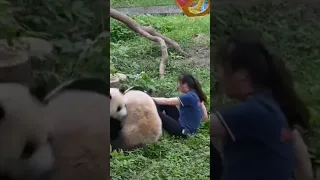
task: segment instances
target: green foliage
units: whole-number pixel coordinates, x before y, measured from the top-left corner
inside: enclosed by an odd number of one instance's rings
[[[51,42],[55,47],[54,51],[52,56],[46,57],[47,61],[33,62],[35,71],[34,75],[37,81],[43,81],[50,82],[51,86],[55,86],[59,82],[75,77],[86,74],[99,76],[109,79],[109,76],[105,73],[109,68],[108,64],[109,54],[109,42],[105,40],[109,37],[107,14],[109,10],[107,5],[102,1],[77,0],[63,1],[64,0],[33,1],[15,0],[8,2],[0,0],[0,9],[5,8],[7,13],[0,13],[0,26],[4,28],[5,32],[14,32],[4,34],[5,38],[12,36],[17,36],[16,31],[21,36],[30,36],[45,39]],[[4,8],[3,4],[7,5]]]
[[[238,8],[224,5],[216,6],[212,11],[212,26],[212,52],[215,52],[215,48],[218,46],[219,40],[226,38],[227,35],[240,29],[245,29],[250,28],[262,32],[265,40],[271,50],[282,57],[292,72],[296,83],[296,88],[310,108],[312,113],[312,123],[313,129],[310,138],[310,147],[316,149],[315,154],[320,158],[320,145],[318,142],[320,135],[319,129],[320,125],[320,114],[318,113],[320,109],[319,103],[320,97],[320,87],[318,82],[320,82],[320,74],[318,70],[320,67],[319,59],[320,55],[320,42],[317,40],[320,39],[320,31],[319,33],[320,23],[319,12],[310,7],[302,6],[277,6],[269,4],[265,4],[247,8]],[[230,101],[222,97],[213,87],[211,93],[214,98],[225,104]],[[211,73],[211,80],[215,82],[215,75]]]
[[[156,179],[195,179],[200,180],[209,179],[210,168],[209,163],[210,152],[209,141],[209,122],[203,124],[199,133],[195,136],[185,140],[170,137],[166,134],[162,137],[160,141],[148,147],[128,153],[116,152],[112,153],[113,157],[111,161],[111,179],[117,180],[124,179],[139,179],[143,180]],[[173,49],[169,48],[169,58],[167,63],[165,79],[159,79],[159,58],[161,54],[159,45],[152,42],[132,32],[125,26],[116,21],[111,20],[111,60],[116,69],[126,74],[128,77],[124,85],[128,87],[135,85],[143,86],[154,91],[154,96],[171,97],[179,95],[176,89],[177,78],[180,73],[185,71],[190,72],[198,78],[201,83],[206,94],[210,97],[210,83],[209,66],[194,66],[190,61],[189,57],[184,57],[175,53]],[[164,35],[178,42],[185,51],[191,52],[205,48],[209,48],[209,42],[202,39],[199,43],[195,43],[194,38],[196,34],[204,34],[206,40],[209,39],[209,16],[193,19],[184,17],[185,16],[137,16],[133,17],[136,21],[142,25],[149,25],[155,28]],[[198,59],[196,54],[192,54],[196,62]]]

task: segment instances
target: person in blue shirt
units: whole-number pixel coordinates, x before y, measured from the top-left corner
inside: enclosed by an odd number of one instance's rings
[[[161,118],[163,127],[169,134],[179,137],[186,137],[193,134],[197,132],[200,126],[202,119],[208,119],[207,111],[204,103],[207,103],[207,98],[201,87],[200,83],[190,74],[185,73],[179,76],[177,86],[178,90],[184,94],[179,97],[167,98],[155,97],[153,98],[157,106],[160,118]],[[177,109],[176,105],[180,106],[179,110]]]
[[[217,110],[210,118],[211,137],[220,137],[224,139],[223,158],[223,169],[222,180],[288,180],[295,179],[294,174],[297,156],[302,156],[306,157],[306,154],[297,153],[295,146],[295,136],[293,133],[296,124],[306,129],[310,128],[309,121],[310,116],[307,108],[297,95],[294,88],[294,83],[289,72],[282,61],[268,51],[259,38],[255,38],[251,33],[245,32],[230,37],[225,44],[221,46],[215,58],[214,65],[216,69],[216,76],[219,84],[219,88],[228,96],[240,102],[227,109]]]

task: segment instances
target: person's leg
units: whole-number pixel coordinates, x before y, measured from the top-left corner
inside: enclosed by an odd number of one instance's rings
[[[164,130],[166,131],[171,135],[183,137],[187,137],[186,136],[182,134],[182,128],[178,121],[176,121],[176,120],[161,112],[159,112],[160,119],[162,120],[162,125]]]
[[[180,117],[180,113],[177,107],[173,105],[166,105],[162,107],[166,114],[167,115],[171,117],[177,121],[178,121],[179,117]]]
[[[220,153],[213,145],[211,141],[210,143],[210,175],[210,179],[213,180],[220,180],[221,178],[222,173],[223,169],[222,160]]]
[[[172,118],[177,121],[178,121],[178,120],[180,116],[180,115],[179,111],[177,107],[172,105],[159,105],[156,103],[155,103],[158,109],[158,111],[162,112],[165,111],[166,115]]]

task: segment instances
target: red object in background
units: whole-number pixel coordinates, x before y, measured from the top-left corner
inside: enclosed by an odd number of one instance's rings
[[[189,1],[193,1],[191,0],[176,0],[176,1],[179,5],[180,7],[184,7]]]

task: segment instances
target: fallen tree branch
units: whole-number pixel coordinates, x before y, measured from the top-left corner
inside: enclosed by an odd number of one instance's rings
[[[159,70],[160,78],[163,78],[165,73],[166,63],[167,63],[168,55],[167,44],[170,45],[176,50],[184,55],[186,55],[186,54],[182,49],[178,43],[173,40],[169,38],[164,36],[156,31],[153,27],[147,26],[142,26],[138,24],[138,23],[128,16],[112,8],[110,8],[110,17],[123,23],[127,25],[130,29],[134,31],[140,35],[150,40],[159,44],[161,49],[161,57],[160,61]]]

